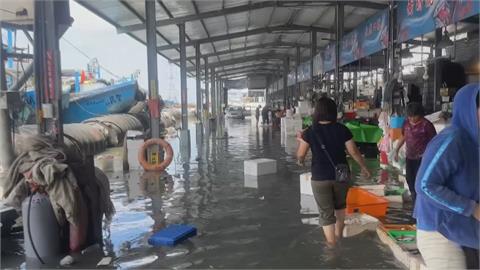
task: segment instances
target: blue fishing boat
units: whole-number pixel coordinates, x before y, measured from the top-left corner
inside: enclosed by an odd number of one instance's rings
[[[142,95],[135,80],[128,80],[110,85],[94,86],[99,88],[82,91],[82,90],[76,93],[70,93],[70,86],[63,90],[62,100],[63,114],[62,114],[64,123],[78,123],[90,118],[115,113],[120,113],[127,112],[138,100],[142,99]],[[24,97],[25,103],[35,109],[35,94],[34,90],[30,90],[25,93]]]

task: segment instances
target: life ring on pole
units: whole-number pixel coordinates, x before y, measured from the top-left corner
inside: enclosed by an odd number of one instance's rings
[[[170,144],[164,140],[159,138],[157,139],[150,139],[144,142],[140,149],[138,153],[138,159],[142,167],[147,171],[158,171],[160,172],[165,170],[169,166],[173,159],[173,150]],[[151,145],[157,145],[164,150],[165,153],[164,160],[160,163],[153,164],[149,163],[146,157],[145,152]]]

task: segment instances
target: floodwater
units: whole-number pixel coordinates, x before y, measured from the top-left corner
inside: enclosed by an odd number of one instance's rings
[[[244,120],[226,120],[224,137],[220,138],[214,134],[204,134],[202,143],[197,143],[195,127],[191,127],[191,157],[176,155],[166,174],[161,175],[141,172],[113,173],[109,175],[112,192],[111,196],[117,212],[110,224],[104,224],[104,249],[80,257],[74,268],[95,268],[98,261],[105,255],[114,257],[112,267],[119,268],[281,268],[343,268],[396,269],[401,268],[388,248],[380,242],[375,232],[368,232],[342,240],[335,249],[326,247],[322,232],[315,222],[316,214],[304,214],[300,202],[299,175],[308,169],[296,166],[294,155],[296,143],[294,138],[282,139],[280,132],[269,127],[255,127],[248,118]],[[152,247],[147,242],[152,233],[170,224],[181,224],[197,226],[198,235],[174,247]],[[2,242],[2,268],[29,268],[22,254],[22,239],[15,237]],[[278,173],[274,175],[244,178],[243,161],[261,157],[277,159]],[[379,170],[377,161],[369,161],[369,166],[379,173],[371,180],[358,178],[359,182],[382,182],[393,183],[392,172]],[[404,223],[409,220],[407,211],[401,208],[391,209],[387,219],[397,223]],[[179,148],[178,139],[170,139],[176,154]],[[354,168],[354,172],[358,173],[358,168]]]

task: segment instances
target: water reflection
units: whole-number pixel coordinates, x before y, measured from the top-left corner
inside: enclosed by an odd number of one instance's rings
[[[110,175],[112,196],[117,212],[111,224],[106,224],[104,229],[105,253],[114,256],[114,266],[120,268],[279,268],[398,268],[391,253],[382,246],[375,234],[363,234],[347,240],[336,250],[327,250],[321,230],[317,227],[318,219],[314,213],[302,211],[298,175],[305,170],[298,167],[293,156],[296,145],[295,138],[282,138],[280,132],[269,127],[256,126],[248,119],[226,121],[223,139],[218,137],[216,131],[206,132],[201,136],[196,136],[195,125],[190,127],[192,136],[192,155],[188,161],[183,161],[176,156],[173,163],[165,174],[133,172],[123,175]],[[199,231],[197,236],[173,248],[149,246],[147,242],[152,233],[173,223],[183,223],[195,225]],[[259,157],[277,159],[278,174],[248,179],[243,176],[243,160]],[[179,144],[178,139],[171,139],[173,150],[178,154]],[[75,267],[94,268],[98,260],[89,264],[79,264]],[[21,264],[12,263],[11,267],[17,267]]]

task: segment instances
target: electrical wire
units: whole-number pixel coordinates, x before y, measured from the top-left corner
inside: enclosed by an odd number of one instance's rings
[[[64,37],[62,37],[62,41],[63,40],[78,52],[89,60],[90,60],[94,59],[91,57],[86,53],[79,48],[70,41]],[[98,65],[109,74],[114,77],[118,79],[119,79],[122,77],[115,74],[108,69],[104,66],[99,63]]]
[[[40,256],[36,248],[32,239],[31,227],[30,223],[31,211],[31,206],[33,198],[33,194],[34,196],[36,192],[30,195],[27,216],[27,227],[30,243],[35,254],[37,258],[41,263],[41,264],[45,264],[45,263]]]

